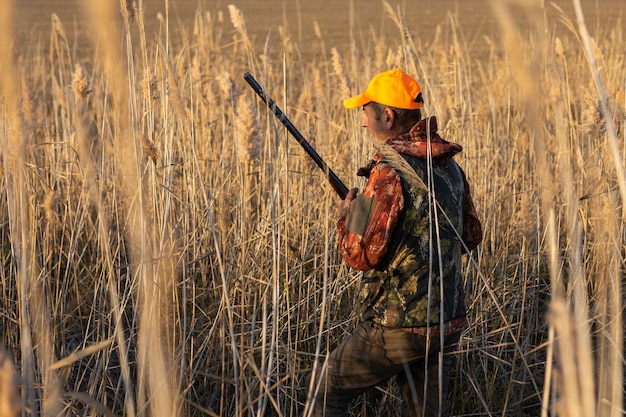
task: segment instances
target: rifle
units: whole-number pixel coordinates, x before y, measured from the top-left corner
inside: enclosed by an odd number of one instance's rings
[[[246,72],[243,77],[247,82],[268,107],[287,129],[298,142],[306,152],[326,175],[328,180],[335,192],[344,200],[349,190],[344,184],[328,166],[325,162],[285,115],[271,98],[267,96],[263,89],[250,73]]]

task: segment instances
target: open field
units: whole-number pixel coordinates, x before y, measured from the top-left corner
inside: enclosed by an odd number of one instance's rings
[[[577,17],[579,1],[550,3],[511,0],[450,2],[420,14],[433,17],[423,24],[405,2],[337,1],[334,10],[316,8],[321,2],[242,1],[238,5],[147,1],[145,14],[131,1],[58,2],[58,11],[46,9],[55,2],[0,3],[0,417],[17,415],[192,416],[296,416],[308,412],[305,379],[354,323],[353,302],[359,274],[345,267],[335,247],[335,196],[322,175],[243,81],[242,74],[251,71],[347,186],[362,186],[354,175],[372,153],[371,143],[358,124],[360,114],[342,109],[341,99],[362,89],[374,73],[399,66],[419,79],[425,94],[425,115],[437,115],[443,136],[465,147],[457,160],[468,175],[486,239],[466,262],[469,321],[452,375],[451,416],[624,416],[624,324],[626,217],[625,130],[626,44],[618,1],[587,1]],[[400,406],[391,384],[372,391],[354,405],[353,416],[393,416]]]
[[[306,54],[317,47],[316,25],[326,45],[337,48],[341,52],[348,51],[352,42],[359,44],[370,40],[372,29],[379,36],[397,40],[398,28],[388,16],[381,0],[320,0],[314,1],[292,0],[240,0],[234,3],[244,16],[248,34],[255,47],[260,49],[268,36],[271,42],[278,42],[281,37],[280,30],[287,30],[299,54]],[[462,40],[464,51],[472,57],[490,49],[489,40],[498,39],[501,33],[499,18],[489,0],[442,0],[435,2],[403,0],[389,3],[395,9],[399,9],[409,31],[420,46],[430,47],[442,33],[437,29],[450,28],[443,25],[451,16],[458,36]],[[21,0],[14,2],[14,18],[11,23],[18,48],[27,50],[26,44],[32,44],[34,39],[40,39],[47,45],[52,25],[51,14],[56,14],[63,22],[68,35],[69,46],[76,59],[89,60],[93,57],[92,21],[85,16],[90,3],[83,0]],[[167,3],[172,41],[180,42],[182,28],[189,33],[193,29],[196,11],[226,11],[229,3],[218,0],[143,0],[146,38],[151,42],[158,36],[163,36],[163,27],[158,17],[166,14]],[[592,33],[604,26],[617,27],[626,10],[623,0],[586,0],[581,2],[587,24]],[[567,30],[559,22],[559,12],[549,5],[553,2],[546,2],[547,27],[559,34]],[[512,19],[525,30],[529,28],[529,16],[521,11],[521,6],[511,3]],[[555,4],[572,20],[575,15],[572,0],[555,0]]]

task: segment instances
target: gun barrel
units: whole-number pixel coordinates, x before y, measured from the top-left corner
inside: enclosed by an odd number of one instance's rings
[[[267,106],[298,142],[305,151],[325,174],[336,193],[344,200],[349,190],[345,185],[329,167],[316,151],[275,103],[265,92],[260,85],[250,73],[246,71],[244,78],[261,99],[265,102]]]

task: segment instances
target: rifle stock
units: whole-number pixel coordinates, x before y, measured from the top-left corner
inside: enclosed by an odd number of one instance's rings
[[[329,167],[316,151],[269,96],[267,95],[259,84],[249,72],[245,72],[244,78],[260,98],[265,102],[267,106],[287,129],[322,171],[323,171],[335,192],[344,200],[349,190],[345,185]]]

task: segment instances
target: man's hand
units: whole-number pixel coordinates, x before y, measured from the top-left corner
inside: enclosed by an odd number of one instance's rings
[[[356,198],[358,191],[358,187],[357,189],[356,187],[349,190],[344,200],[338,199],[337,202],[337,206],[339,209],[341,211],[345,209],[349,209],[351,202]]]

